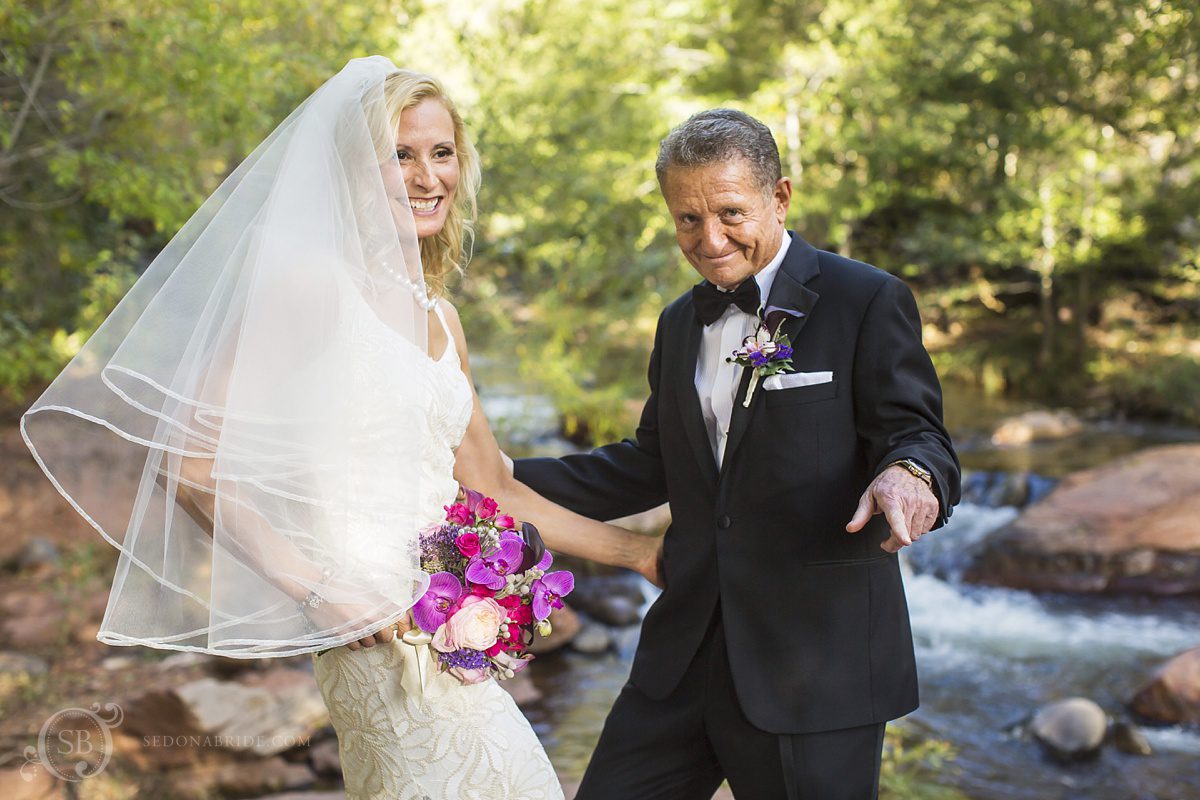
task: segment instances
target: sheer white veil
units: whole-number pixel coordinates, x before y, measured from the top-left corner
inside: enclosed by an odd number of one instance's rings
[[[22,435],[40,466],[75,509],[121,552],[99,638],[102,643],[200,651],[238,658],[278,657],[324,649],[365,636],[398,620],[426,589],[428,578],[419,568],[418,533],[427,499],[418,462],[429,434],[415,410],[433,401],[426,337],[428,318],[416,231],[395,159],[395,135],[384,98],[384,80],[398,68],[383,56],[354,59],[291,113],[220,186],[162,251],[94,335],[21,420]]]

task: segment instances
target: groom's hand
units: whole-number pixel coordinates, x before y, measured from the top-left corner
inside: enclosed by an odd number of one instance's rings
[[[930,531],[936,521],[939,510],[937,497],[926,483],[900,466],[892,466],[880,473],[863,494],[853,517],[846,527],[847,532],[855,533],[861,530],[874,514],[884,513],[891,529],[891,537],[879,545],[887,552],[894,553],[918,540],[921,536]]]

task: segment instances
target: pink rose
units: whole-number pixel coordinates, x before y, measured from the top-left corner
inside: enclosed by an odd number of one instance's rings
[[[506,610],[493,599],[470,594],[461,601],[461,608],[449,618],[445,625],[447,629],[446,639],[458,647],[485,651],[496,643],[500,627],[506,620]]]
[[[498,508],[498,504],[493,498],[484,498],[479,504],[477,508],[478,519],[488,519],[496,515]]]
[[[432,639],[431,646],[436,650],[443,653],[449,653],[454,652],[459,649],[458,645],[449,638],[448,624],[441,624],[434,634]]]
[[[471,532],[467,532],[459,535],[456,539],[456,545],[460,553],[465,557],[470,558],[477,555],[481,552],[480,541],[477,534]]]
[[[512,530],[516,529],[516,523],[513,516],[501,514],[496,517],[494,521],[496,526],[501,529]]]
[[[460,525],[470,525],[475,523],[475,516],[466,505],[459,503],[454,503],[452,506],[443,506],[447,513],[446,521]]]

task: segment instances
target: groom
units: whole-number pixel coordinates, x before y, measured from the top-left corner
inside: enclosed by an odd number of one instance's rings
[[[919,702],[912,640],[897,551],[945,522],[959,496],[959,464],[942,420],[940,385],[922,341],[917,308],[908,287],[885,271],[814,248],[784,227],[792,191],[767,126],[740,112],[718,109],[696,114],[662,141],[656,169],[681,251],[704,280],[666,308],[660,318],[649,366],[650,394],[634,439],[564,458],[519,460],[514,475],[549,498],[597,520],[616,518],[670,502],[673,523],[664,537],[663,567],[666,588],[645,617],[631,676],[612,709],[578,794],[581,800],[707,800],[726,778],[738,800],[867,800],[876,796],[885,722],[914,710]],[[780,376],[762,377],[725,359],[757,326],[760,311],[794,346],[791,366]]]

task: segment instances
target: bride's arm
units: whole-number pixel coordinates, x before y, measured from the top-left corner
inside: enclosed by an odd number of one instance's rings
[[[658,567],[661,538],[631,532],[621,528],[584,517],[551,502],[514,478],[507,465],[483,412],[471,378],[466,341],[457,313],[449,303],[442,301],[462,367],[472,391],[473,411],[465,436],[457,451],[454,473],[460,484],[496,498],[504,512],[536,524],[547,546],[553,550],[611,565],[634,569],[656,583],[661,583]]]

